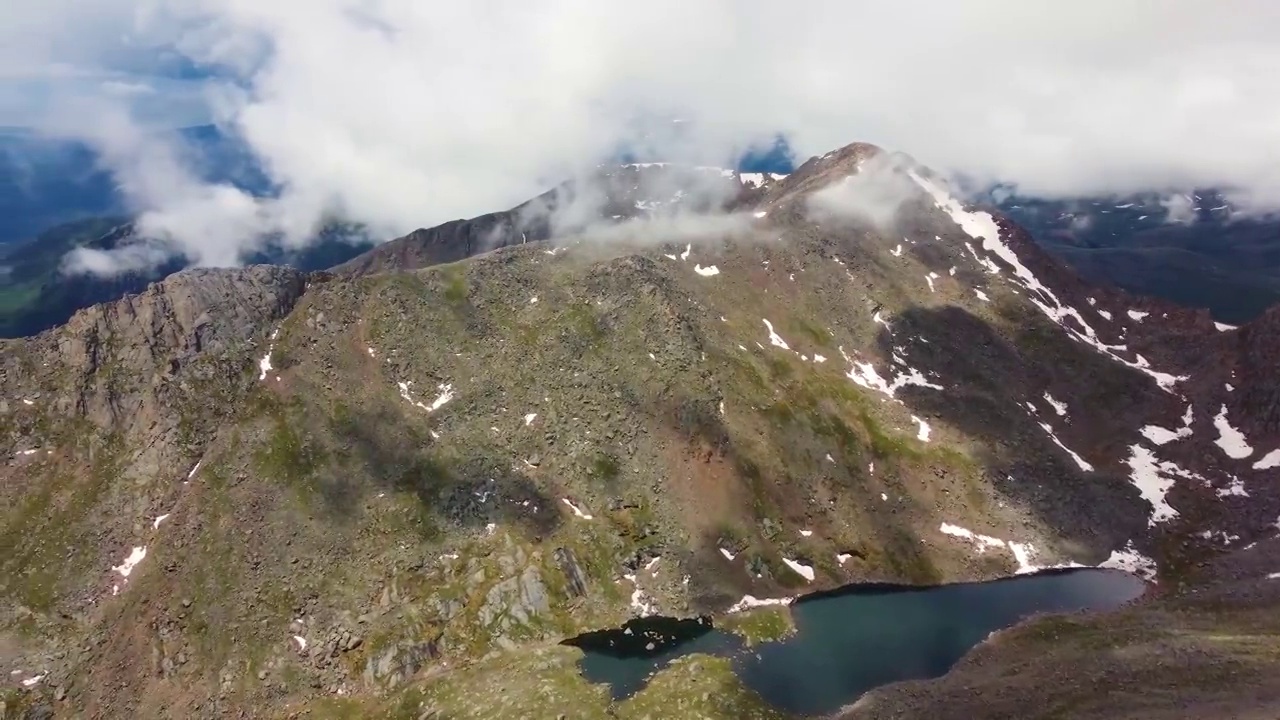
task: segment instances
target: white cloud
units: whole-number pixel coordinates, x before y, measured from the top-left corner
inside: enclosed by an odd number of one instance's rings
[[[69,274],[92,274],[102,276],[113,276],[124,273],[154,268],[172,258],[172,252],[163,246],[149,243],[137,243],[123,246],[112,251],[82,247],[75,248],[64,257],[62,263],[62,270]]]
[[[903,170],[904,158],[887,153],[875,155],[860,162],[857,172],[827,186],[809,196],[809,212],[819,219],[835,219],[852,220],[869,223],[879,228],[891,227],[901,203],[919,195],[919,187]]]
[[[93,113],[69,118],[65,105],[51,103],[68,131],[95,136],[134,187],[134,201],[200,263],[228,263],[247,229],[278,228],[301,238],[325,212],[338,212],[391,233],[512,206],[560,180],[586,171],[624,140],[641,140],[658,150],[698,154],[701,162],[723,162],[744,144],[786,132],[803,158],[859,139],[906,152],[941,171],[1016,184],[1021,193],[1066,195],[1231,186],[1234,208],[1280,208],[1280,170],[1263,149],[1280,145],[1280,88],[1272,80],[1280,59],[1280,6],[1270,0],[1130,2],[1010,3],[1002,0],[824,1],[790,4],[764,0],[655,0],[642,4],[612,0],[453,2],[428,0],[153,0],[140,6],[120,0],[53,0],[42,3],[9,3],[0,13],[0,59],[25,68],[116,66],[151,45],[167,45],[242,75],[238,84],[207,87],[206,100],[224,122],[241,132],[285,191],[265,207],[223,189],[200,188],[124,128],[122,138],[97,130]],[[642,123],[637,117],[687,117],[689,123]],[[0,111],[14,103],[0,82]],[[102,102],[123,103],[103,92]]]
[[[1197,211],[1196,204],[1190,196],[1180,193],[1174,193],[1160,199],[1159,203],[1166,211],[1166,222],[1178,224],[1191,224],[1196,219]]]

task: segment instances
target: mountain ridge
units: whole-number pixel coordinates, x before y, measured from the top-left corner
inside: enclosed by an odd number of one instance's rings
[[[632,202],[614,214],[634,231],[602,244],[589,231],[515,244],[516,214],[475,230],[421,235],[371,261],[312,275],[281,268],[180,272],[137,295],[77,313],[66,326],[0,345],[9,431],[0,440],[8,538],[22,553],[6,559],[0,657],[36,682],[7,697],[22,707],[73,708],[88,715],[209,716],[351,710],[484,717],[518,716],[540,702],[589,717],[634,709],[597,699],[572,672],[572,655],[544,650],[555,638],[643,613],[722,613],[745,596],[778,597],[867,579],[926,583],[992,577],[1070,562],[1140,571],[1171,597],[1200,589],[1207,564],[1249,542],[1272,559],[1280,497],[1262,464],[1280,442],[1273,357],[1280,311],[1224,332],[1204,313],[1088,286],[1007,219],[964,208],[906,157],[855,143],[754,188],[734,177],[722,199],[737,225],[688,237]],[[906,196],[887,226],[859,212],[814,214],[816,195],[883,171]],[[532,691],[477,699],[451,689],[495,666],[513,683],[555,678],[551,701]],[[493,239],[506,246],[458,261],[415,268]],[[717,697],[703,697],[701,711],[720,717]],[[729,682],[722,699],[751,701]]]

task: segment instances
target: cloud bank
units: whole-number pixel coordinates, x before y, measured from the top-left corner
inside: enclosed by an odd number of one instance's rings
[[[784,133],[802,159],[859,139],[906,153],[944,173],[961,173],[978,182],[1005,182],[1030,195],[1064,196],[1223,187],[1239,210],[1280,209],[1280,84],[1280,4],[1269,0],[1122,2],[896,1],[653,0],[642,4],[612,0],[448,2],[434,0],[50,0],[5,5],[0,21],[0,116],[39,117],[50,130],[95,141],[149,228],[202,264],[232,264],[258,233],[276,230],[298,243],[329,216],[365,223],[384,236],[516,205],[566,178],[580,177],[622,146],[709,164],[726,163],[745,147]],[[138,80],[138,73],[174,60],[217,72],[194,86],[209,115],[248,144],[280,191],[276,199],[258,201],[228,186],[205,185],[184,163],[183,152],[148,133],[160,84]]]

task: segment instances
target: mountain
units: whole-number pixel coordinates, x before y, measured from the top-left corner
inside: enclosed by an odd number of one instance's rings
[[[0,247],[0,337],[19,337],[33,335],[66,322],[78,310],[145,290],[148,285],[188,266],[188,260],[138,236],[132,222],[123,217],[93,217],[60,225],[41,234],[31,241]],[[321,231],[316,240],[298,249],[271,243],[247,259],[251,263],[286,264],[308,271],[326,268],[371,249],[373,245],[359,228],[334,223]],[[131,246],[162,255],[159,263],[145,269],[126,271],[110,276],[67,271],[63,266],[67,254],[77,248],[112,250]]]
[[[412,234],[325,273],[270,266],[182,271],[31,338],[1,341],[0,513],[0,662],[13,673],[0,700],[13,714],[97,717],[777,717],[721,663],[669,666],[633,697],[615,701],[577,672],[581,652],[558,641],[647,613],[738,619],[746,598],[781,598],[856,582],[936,583],[999,577],[1067,563],[1128,569],[1157,583],[1143,600],[1117,614],[1035,619],[982,644],[944,679],[878,688],[842,713],[847,717],[1272,717],[1280,706],[1274,689],[1279,643],[1280,508],[1280,307],[1236,329],[1220,330],[1207,313],[1086,283],[1007,217],[968,209],[910,158],[854,143],[776,178],[657,166],[631,166],[507,212]],[[753,611],[787,617],[785,605]]]
[[[1280,220],[1235,217],[1228,202],[1213,191],[1201,191],[1184,196],[1185,204],[1179,204],[1179,218],[1171,219],[1167,199],[1147,195],[1115,199],[1093,198],[1057,201],[1011,196],[993,204],[1019,224],[1027,228],[1040,243],[1090,281],[1110,284],[1137,294],[1166,298],[1184,306],[1208,308],[1218,321],[1235,325],[1255,318],[1280,300]]]

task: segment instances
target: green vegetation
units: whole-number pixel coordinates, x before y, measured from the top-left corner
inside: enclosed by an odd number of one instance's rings
[[[585,302],[571,302],[563,310],[567,326],[569,330],[593,346],[605,338],[605,332],[601,325],[599,315],[593,306]]]
[[[308,440],[300,429],[306,426],[301,414],[291,407],[276,403],[270,414],[270,422],[266,430],[265,440],[255,451],[253,457],[256,471],[266,478],[287,486],[301,487],[325,459],[323,451]]]
[[[69,552],[93,532],[92,519],[119,471],[121,443],[118,437],[113,436],[93,443],[96,456],[87,471],[80,473],[62,470],[46,478],[23,497],[19,504],[6,513],[0,527],[0,547],[13,548],[0,561],[0,587],[4,594],[39,612],[51,612],[60,599],[65,584],[88,564],[88,555]]]
[[[596,479],[603,482],[613,482],[621,475],[621,466],[620,461],[615,454],[604,452],[597,452],[592,461],[590,472],[591,476]]]
[[[799,317],[794,320],[795,326],[799,329],[804,336],[820,347],[830,349],[834,349],[834,338],[830,332],[803,317]]]
[[[455,263],[443,267],[440,272],[444,285],[443,296],[449,304],[456,307],[465,305],[470,295],[470,291],[465,263]]]
[[[781,640],[794,634],[796,629],[789,608],[776,606],[758,608],[728,615],[716,620],[716,628],[742,636],[749,646]]]

